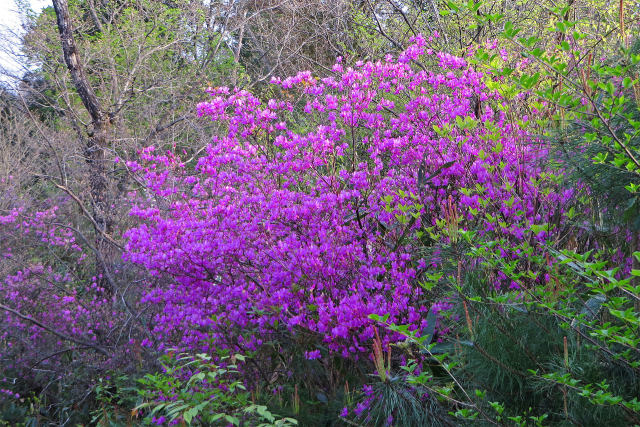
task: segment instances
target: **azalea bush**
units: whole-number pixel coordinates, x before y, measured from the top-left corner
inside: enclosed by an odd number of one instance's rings
[[[119,220],[111,235],[93,224],[86,210],[76,219],[74,193],[58,184],[65,195],[30,203],[21,200],[19,186],[3,182],[0,210],[0,417],[12,423],[39,421],[62,424],[71,422],[209,425],[217,424],[336,425],[443,425],[483,423],[514,425],[639,423],[638,285],[639,149],[640,44],[630,43],[620,2],[620,29],[594,39],[591,23],[573,19],[570,8],[552,8],[544,35],[512,23],[479,3],[449,3],[444,15],[474,24],[478,34],[460,34],[460,48],[451,49],[448,25],[426,37],[415,34],[405,51],[367,62],[342,57],[321,77],[307,70],[254,90],[211,86],[207,100],[194,107],[213,134],[205,147],[195,152],[165,151],[152,145],[140,150],[137,162],[124,148],[113,172],[128,191],[129,220]],[[374,40],[374,51],[388,51],[388,38]],[[621,38],[615,53],[611,33]],[[378,18],[362,15],[364,23]]]
[[[136,301],[126,289],[113,287],[126,275],[117,269],[109,279],[90,274],[97,257],[86,250],[93,247],[69,219],[73,211],[68,198],[57,198],[40,203],[27,203],[16,196],[16,187],[9,185],[2,189],[4,209],[0,219],[0,258],[4,275],[0,281],[0,385],[2,391],[0,401],[1,418],[6,418],[12,426],[23,420],[39,420],[54,423],[63,423],[67,420],[80,420],[88,415],[87,390],[94,388],[96,376],[108,369],[120,369],[132,372],[146,364],[139,345],[141,332],[140,321],[131,314]],[[69,409],[73,403],[78,410]]]
[[[185,163],[174,153],[155,153],[152,146],[142,153],[143,162],[128,164],[145,178],[150,192],[149,202],[137,205],[132,211],[143,223],[127,232],[126,259],[144,266],[152,275],[168,279],[168,284],[150,289],[145,299],[165,308],[155,319],[154,333],[165,342],[173,342],[186,348],[205,349],[212,340],[233,349],[254,350],[283,328],[295,335],[314,334],[319,340],[309,343],[308,358],[319,357],[323,351],[336,352],[345,357],[362,355],[374,333],[369,314],[390,315],[391,321],[411,324],[414,329],[426,328],[429,308],[419,278],[439,264],[437,259],[415,252],[415,233],[445,221],[452,227],[502,234],[513,239],[525,238],[527,221],[542,222],[554,215],[569,193],[554,193],[534,184],[545,174],[544,151],[524,128],[506,117],[500,95],[486,86],[491,77],[475,71],[463,58],[431,52],[421,36],[400,57],[359,64],[347,69],[337,62],[333,76],[321,79],[303,71],[293,78],[273,80],[281,95],[264,103],[247,91],[210,88],[211,99],[197,106],[201,115],[226,124],[227,135],[216,136],[195,164]],[[437,64],[438,72],[425,71],[415,64],[423,58]],[[546,240],[553,229],[538,230],[532,238]],[[431,237],[423,233],[421,239],[427,243]]]

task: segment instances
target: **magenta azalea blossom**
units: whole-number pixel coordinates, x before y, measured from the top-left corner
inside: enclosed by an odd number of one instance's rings
[[[526,222],[545,222],[568,195],[541,191],[533,182],[545,170],[537,164],[544,154],[525,131],[508,119],[500,109],[502,98],[484,84],[489,77],[471,68],[463,58],[440,53],[432,58],[440,67],[439,73],[414,68],[411,62],[424,54],[425,41],[420,37],[396,60],[361,63],[352,68],[337,62],[331,77],[319,78],[306,71],[289,78],[271,80],[283,95],[264,103],[247,91],[213,87],[210,100],[197,105],[199,114],[224,125],[227,133],[216,135],[196,165],[184,164],[172,153],[157,153],[151,148],[142,152],[142,162],[132,168],[141,171],[156,202],[139,203],[130,213],[141,220],[141,224],[127,232],[126,259],[146,267],[154,276],[168,278],[171,283],[150,288],[145,300],[162,306],[153,331],[162,341],[202,349],[212,340],[217,344],[251,351],[279,327],[309,331],[321,338],[329,350],[347,356],[367,353],[374,330],[369,314],[390,315],[389,322],[425,329],[430,308],[421,303],[425,295],[416,280],[423,270],[439,265],[436,259],[425,260],[413,249],[415,231],[456,221],[460,229],[477,229],[521,240]],[[489,222],[486,215],[501,217],[501,222]]]

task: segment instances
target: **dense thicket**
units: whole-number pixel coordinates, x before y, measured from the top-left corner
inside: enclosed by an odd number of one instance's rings
[[[0,425],[493,425],[640,425],[640,201],[640,43],[638,6],[627,2],[462,2],[383,0],[252,1],[54,0],[53,6],[25,16],[20,46],[5,44],[2,51],[15,56],[23,71],[4,70],[0,118]]]

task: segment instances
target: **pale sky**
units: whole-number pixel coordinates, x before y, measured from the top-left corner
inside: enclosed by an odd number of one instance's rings
[[[12,59],[10,54],[5,50],[10,49],[15,49],[19,44],[19,40],[14,33],[21,33],[21,17],[19,9],[14,0],[0,0],[0,43],[4,45],[0,49],[0,66],[14,72],[19,68]],[[31,5],[31,9],[38,11],[47,6],[52,4],[50,0],[23,0],[27,3]],[[0,79],[6,81],[5,78],[0,77]]]

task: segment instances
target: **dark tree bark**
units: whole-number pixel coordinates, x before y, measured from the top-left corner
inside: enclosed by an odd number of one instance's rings
[[[54,9],[56,14],[58,28],[59,30],[65,63],[66,63],[77,91],[85,107],[89,113],[94,124],[103,122],[103,114],[96,96],[89,84],[80,61],[73,35],[73,30],[66,0],[53,0]]]
[[[108,238],[113,224],[109,219],[107,178],[105,164],[105,149],[107,145],[107,132],[109,124],[109,115],[101,108],[100,103],[91,86],[84,71],[73,35],[73,29],[68,8],[67,0],[53,0],[64,59],[76,90],[91,119],[91,128],[87,130],[87,137],[85,150],[86,160],[89,165],[89,182],[93,219],[92,223],[96,229],[96,248],[105,255],[109,252],[109,245]],[[104,268],[98,262],[98,274]]]

